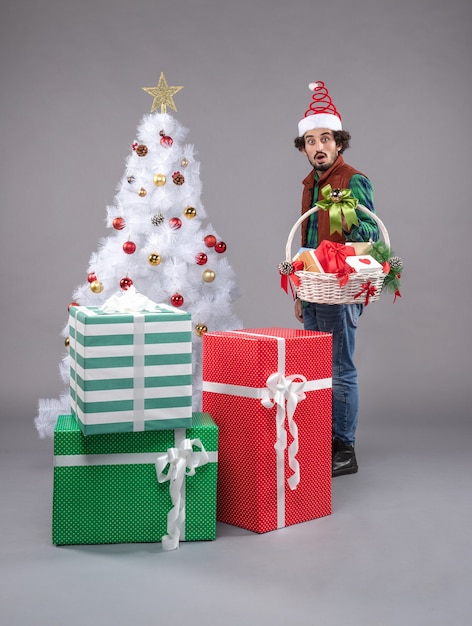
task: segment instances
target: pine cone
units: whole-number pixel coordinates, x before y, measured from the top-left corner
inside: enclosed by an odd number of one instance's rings
[[[152,224],[157,226],[161,224],[164,220],[164,217],[161,213],[154,215],[151,219]]]
[[[403,268],[403,264],[401,258],[397,256],[395,256],[390,258],[388,262],[389,262],[391,270],[396,273],[400,272]]]
[[[287,261],[284,261],[278,264],[279,273],[283,275],[290,275],[293,271],[293,266],[291,262]]]
[[[177,185],[181,185],[184,183],[185,179],[183,175],[178,171],[172,175],[173,182]]]
[[[137,152],[138,156],[143,157],[147,155],[148,151],[148,150],[147,146],[143,144],[139,144],[136,148],[136,154]]]

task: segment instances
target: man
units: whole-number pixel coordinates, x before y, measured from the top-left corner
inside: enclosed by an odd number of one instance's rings
[[[295,305],[295,317],[304,324],[304,329],[330,332],[333,336],[333,434],[332,476],[357,473],[358,469],[354,446],[358,421],[359,399],[357,371],[353,360],[358,319],[363,310],[363,304],[350,304],[332,305],[303,302],[296,298]],[[313,169],[303,182],[302,215],[323,198],[321,191],[328,184],[334,189],[350,189],[359,202],[373,212],[373,188],[367,177],[344,162],[342,154],[349,146],[350,134],[342,128],[341,117],[334,106],[322,81],[309,85],[314,92],[311,105],[298,125],[299,135],[295,140],[295,145],[307,158]],[[377,240],[379,235],[376,222],[362,211],[356,211],[358,224],[349,228],[342,215],[342,232],[330,232],[330,219],[328,211],[320,210],[302,223],[302,247],[316,248],[324,239],[337,242]]]

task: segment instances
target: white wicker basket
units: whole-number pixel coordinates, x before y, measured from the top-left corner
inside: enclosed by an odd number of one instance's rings
[[[363,290],[370,288],[368,300],[369,303],[379,299],[386,275],[383,270],[378,268],[374,270],[351,273],[346,284],[341,286],[340,281],[336,274],[301,271],[296,271],[295,274],[301,282],[296,288],[298,298],[304,301],[325,304],[338,304],[361,303],[367,302]],[[286,261],[290,263],[292,259],[292,244],[293,238],[300,224],[312,214],[317,212],[320,208],[315,206],[300,217],[294,225],[288,236],[286,247]],[[386,246],[390,247],[390,242],[388,232],[385,226],[378,216],[359,203],[356,207],[374,219],[378,225]]]

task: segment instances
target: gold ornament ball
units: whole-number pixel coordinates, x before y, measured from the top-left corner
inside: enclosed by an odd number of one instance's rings
[[[140,188],[139,192],[138,193],[139,196],[141,197],[145,197],[147,194],[147,192],[145,188]]]
[[[185,218],[192,219],[196,216],[197,212],[195,208],[191,206],[187,206],[184,211]]]
[[[186,167],[188,166],[188,161],[186,157],[183,157],[181,161],[181,166],[185,168]]]
[[[202,273],[202,277],[204,281],[208,283],[213,282],[213,281],[215,278],[215,272],[209,268]]]
[[[149,264],[156,266],[160,264],[161,260],[161,258],[159,254],[155,253],[151,253],[150,255],[149,253],[148,260]]]
[[[157,186],[161,186],[165,185],[166,181],[166,176],[163,174],[157,173],[159,174],[155,174],[153,178],[154,184]]]
[[[101,281],[97,280],[95,280],[90,284],[90,288],[92,292],[97,294],[102,292],[103,290],[103,285]]]
[[[70,337],[66,337],[65,342],[64,340],[65,347],[69,347],[70,343]]]
[[[195,332],[198,336],[202,337],[208,330],[207,326],[204,324],[197,324],[195,327]]]

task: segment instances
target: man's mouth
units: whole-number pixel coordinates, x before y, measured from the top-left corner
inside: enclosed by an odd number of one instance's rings
[[[323,153],[319,153],[315,155],[315,161],[320,162],[324,161],[326,159],[326,155]]]

